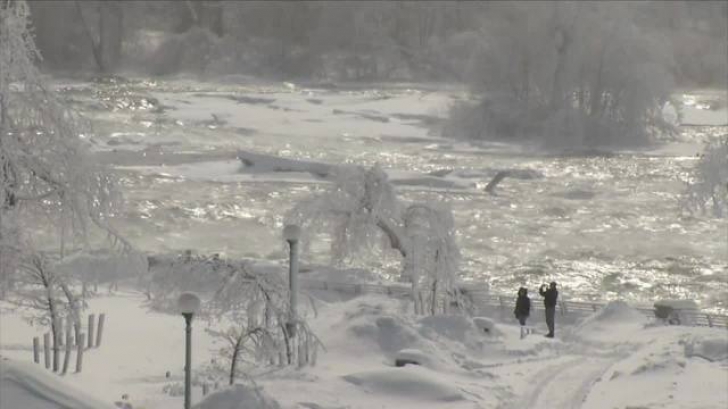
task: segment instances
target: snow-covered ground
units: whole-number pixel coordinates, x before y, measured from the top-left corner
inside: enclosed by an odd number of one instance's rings
[[[319,354],[315,366],[302,368],[261,368],[252,373],[261,394],[277,401],[283,409],[306,408],[454,408],[521,408],[592,409],[633,408],[716,409],[728,406],[728,332],[724,329],[699,328],[658,325],[619,301],[572,326],[558,323],[556,340],[544,339],[545,327],[540,319],[533,319],[533,333],[520,340],[520,328],[512,322],[497,322],[486,334],[482,322],[493,322],[458,316],[414,317],[408,301],[372,295],[342,299],[331,296],[316,300],[317,314],[308,316],[310,325],[324,343],[327,351]],[[142,295],[129,290],[89,300],[89,311],[108,314],[103,344],[85,353],[83,373],[57,377],[57,382],[74,388],[100,402],[129,402],[134,408],[161,409],[181,407],[182,399],[184,320],[178,316],[149,312]],[[194,326],[194,403],[201,401],[201,381],[225,386],[225,374],[210,372],[210,363],[220,345],[204,330],[210,323],[199,319]],[[2,355],[16,362],[33,362],[28,341],[44,329],[30,326],[3,309],[0,337]],[[241,397],[256,398],[249,389],[240,388],[216,399],[231,406],[202,405],[201,409],[250,408],[231,401]],[[420,361],[421,365],[393,366],[402,349],[406,357]],[[2,409],[23,409],[27,406],[3,404]],[[14,373],[6,363],[0,366],[6,375]]]

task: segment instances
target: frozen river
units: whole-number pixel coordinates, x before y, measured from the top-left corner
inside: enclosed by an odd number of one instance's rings
[[[112,83],[75,83],[62,86],[81,111],[96,121],[90,139],[100,160],[112,164],[122,177],[128,206],[115,224],[137,246],[148,253],[195,249],[202,253],[221,253],[232,257],[283,258],[280,237],[282,218],[295,202],[322,188],[323,183],[307,174],[271,172],[243,172],[235,153],[241,150],[334,164],[380,165],[387,170],[405,200],[447,201],[453,207],[463,259],[462,268],[465,278],[488,282],[493,290],[510,293],[524,283],[532,288],[554,279],[560,282],[566,299],[623,299],[643,302],[666,296],[694,298],[713,310],[728,310],[728,227],[726,221],[680,214],[679,202],[686,178],[704,139],[726,131],[726,127],[684,127],[681,141],[651,150],[621,152],[604,156],[555,155],[502,144],[470,144],[429,134],[429,125],[446,114],[449,102],[467,95],[455,87],[436,90],[413,86],[372,87],[367,89],[309,88],[286,83],[256,85],[242,80],[217,85],[187,81]],[[532,178],[507,178],[492,196],[482,191],[495,172],[506,169],[526,169]],[[708,124],[726,124],[728,114],[723,110],[702,112],[692,109],[696,119]],[[396,271],[392,263],[379,262],[368,265],[386,274]]]

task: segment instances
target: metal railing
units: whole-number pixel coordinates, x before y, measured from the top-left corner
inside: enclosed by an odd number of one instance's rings
[[[377,284],[331,282],[301,278],[300,282],[303,288],[314,290],[333,291],[352,295],[371,294],[381,294],[390,296],[413,297],[413,292],[411,286],[405,283]],[[502,313],[510,313],[515,305],[515,296],[493,294],[486,290],[473,286],[462,286],[460,290],[461,296],[470,301],[477,311],[492,311],[496,310]],[[728,316],[719,314],[713,314],[691,309],[675,309],[672,315],[666,319],[670,324],[728,328]],[[564,316],[585,316],[595,313],[604,307],[608,303],[593,301],[575,301],[563,300],[558,303],[559,313]],[[631,305],[638,311],[651,318],[657,318],[656,310],[650,305]],[[540,302],[532,302],[532,310],[538,311],[544,309]]]

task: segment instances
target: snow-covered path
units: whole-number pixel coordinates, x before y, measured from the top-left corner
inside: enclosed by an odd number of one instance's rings
[[[615,361],[610,359],[576,356],[567,358],[556,364],[547,366],[538,371],[531,377],[534,386],[519,400],[505,407],[509,409],[526,408],[559,409],[580,409],[592,386]]]

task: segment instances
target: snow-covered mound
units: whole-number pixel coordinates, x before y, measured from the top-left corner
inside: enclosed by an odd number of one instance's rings
[[[3,409],[42,408],[103,409],[110,409],[114,406],[93,399],[85,394],[62,383],[55,377],[35,366],[4,359],[0,363],[0,405]]]
[[[349,332],[361,340],[366,341],[372,341],[386,354],[391,355],[403,349],[412,348],[421,348],[424,346],[418,333],[400,317],[383,315],[378,317],[364,317],[355,320],[349,328]]]
[[[399,366],[403,366],[412,363],[430,368],[434,367],[431,356],[427,354],[422,351],[415,349],[404,349],[397,352],[395,356],[395,361],[404,365],[398,365]]]
[[[634,322],[643,323],[646,321],[646,317],[641,313],[623,301],[618,300],[609,303],[590,317],[586,322],[597,323],[595,322],[606,323],[625,323]]]
[[[280,409],[278,402],[269,396],[259,388],[237,384],[209,395],[193,407],[193,409]]]
[[[501,335],[492,321],[481,317],[472,318],[460,315],[451,315],[447,316],[428,316],[419,320],[419,332],[425,337],[431,339],[437,339],[437,337],[444,337],[452,341],[466,345],[472,346],[491,337]]]
[[[712,362],[723,361],[728,360],[728,336],[715,336],[711,337],[702,337],[691,340],[685,344],[685,355],[687,358],[698,357],[705,359]]]
[[[455,388],[440,381],[425,368],[408,366],[397,369],[387,369],[363,372],[344,376],[345,380],[364,389],[369,393],[380,395],[390,395],[406,397],[410,399],[417,400],[451,402],[464,399],[462,394]]]
[[[622,301],[612,301],[598,311],[584,319],[584,320],[571,330],[572,334],[579,338],[586,340],[602,342],[606,341],[623,342],[630,342],[633,334],[644,329],[649,320],[646,316]]]

